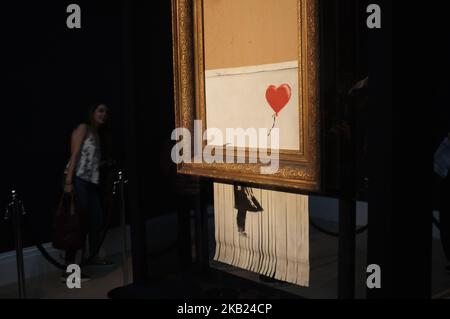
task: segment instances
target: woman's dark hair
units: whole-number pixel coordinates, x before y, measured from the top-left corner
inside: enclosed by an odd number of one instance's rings
[[[99,136],[101,146],[102,154],[102,159],[110,159],[112,156],[112,151],[111,131],[109,118],[110,118],[109,112],[109,108],[107,107],[108,112],[108,116],[104,124],[98,127],[97,132]],[[106,104],[98,100],[97,102],[90,104],[87,110],[87,116],[85,120],[85,124],[87,124],[89,130],[93,130],[93,117],[96,111],[99,106],[103,105],[107,106]]]
[[[93,125],[93,117],[98,107],[102,105],[106,105],[105,103],[98,101],[100,102],[93,103],[89,105],[87,112],[87,116],[85,120],[85,122],[89,127],[91,129]]]

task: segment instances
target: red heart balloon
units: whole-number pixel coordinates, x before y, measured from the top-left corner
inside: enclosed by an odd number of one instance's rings
[[[282,84],[277,88],[273,85],[271,85],[267,88],[266,93],[266,98],[269,104],[274,111],[275,111],[276,115],[285,107],[290,100],[291,96],[291,87],[287,84]]]

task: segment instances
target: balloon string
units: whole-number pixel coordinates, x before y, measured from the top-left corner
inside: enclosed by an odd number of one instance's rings
[[[269,129],[268,138],[271,134],[271,133],[275,126],[276,122],[277,115],[276,113],[272,116],[273,118],[273,124],[270,130]]]

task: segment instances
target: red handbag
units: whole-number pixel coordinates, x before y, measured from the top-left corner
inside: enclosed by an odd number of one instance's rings
[[[58,207],[54,216],[53,225],[53,238],[52,242],[54,248],[63,250],[70,249],[74,250],[83,248],[86,235],[83,227],[81,211],[76,207],[74,195],[73,193],[64,193],[61,197]]]

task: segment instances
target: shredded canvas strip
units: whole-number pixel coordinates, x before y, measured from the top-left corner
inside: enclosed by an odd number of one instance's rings
[[[226,184],[214,183],[215,231],[216,250],[214,260],[280,280],[302,286],[309,286],[309,215],[308,196]]]

